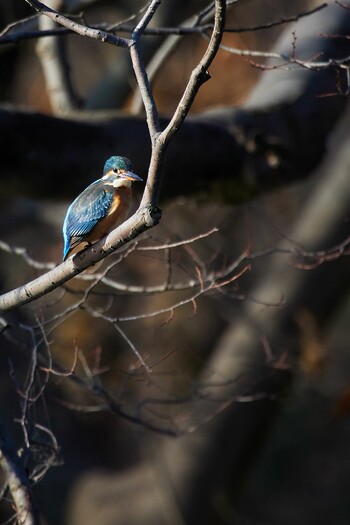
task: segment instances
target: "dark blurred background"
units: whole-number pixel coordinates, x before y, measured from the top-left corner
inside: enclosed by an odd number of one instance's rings
[[[347,249],[349,201],[349,127],[347,65],[323,67],[319,71],[264,55],[242,57],[224,49],[219,52],[210,71],[211,77],[195,99],[188,122],[170,147],[164,170],[161,224],[143,236],[107,274],[118,288],[99,283],[86,301],[82,299],[90,281],[76,280],[27,306],[5,315],[10,327],[2,334],[1,371],[1,416],[17,448],[23,448],[28,472],[53,465],[33,489],[44,524],[186,524],[293,525],[298,523],[343,525],[350,515],[346,481],[350,473],[350,406],[349,309]],[[59,264],[62,252],[61,228],[68,204],[88,183],[99,177],[106,156],[113,153],[129,155],[141,177],[147,174],[149,148],[144,118],[127,51],[71,34],[55,41],[68,65],[71,95],[59,104],[47,86],[51,68],[36,38],[0,45],[0,84],[3,167],[1,171],[0,239],[0,278],[3,293],[39,276],[50,263]],[[226,27],[250,31],[226,33],[223,45],[249,51],[284,53],[312,62],[348,56],[349,7],[335,4],[299,20],[259,28],[294,18],[322,4],[316,1],[240,0],[229,8]],[[161,117],[171,118],[191,71],[208,44],[198,35],[180,37],[151,81]],[[51,6],[78,18],[83,11],[86,24],[115,24],[143,8],[143,2],[57,0]],[[164,1],[151,26],[174,27],[204,9],[203,1]],[[237,260],[237,274],[249,263],[250,270],[224,287],[222,278],[197,298],[198,286],[163,293],[150,288],[191,282],[219,274]],[[0,27],[34,14],[27,2],[0,0]],[[22,392],[37,352],[39,356],[33,390],[27,422],[19,422],[23,409]],[[167,45],[165,36],[143,36],[145,61],[153,66],[157,55]],[[48,376],[39,366],[48,366],[48,356],[68,371],[78,356],[75,373],[84,379],[84,386],[63,375]],[[92,393],[95,375],[131,422]],[[149,378],[130,348],[133,344],[153,371]],[[37,31],[37,19],[30,19],[11,31]],[[208,233],[215,227],[219,231],[171,249],[165,246]],[[200,387],[209,383],[217,389],[210,404]],[[3,522],[14,513],[5,499],[1,509]],[[26,450],[22,424],[30,431],[31,451]],[[10,250],[7,246],[24,248],[27,258]],[[116,319],[122,333],[99,313]],[[135,210],[143,188],[134,193]],[[104,262],[103,268],[118,258],[118,253]],[[149,246],[164,246],[151,252]]]

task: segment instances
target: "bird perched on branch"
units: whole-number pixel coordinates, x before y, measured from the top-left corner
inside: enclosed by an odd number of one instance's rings
[[[64,221],[63,228],[64,247],[63,260],[67,258],[70,253],[75,252],[101,239],[126,219],[131,199],[131,186],[133,182],[143,180],[133,172],[130,160],[124,157],[112,156],[105,163],[102,177],[91,184],[77,197],[69,207]]]

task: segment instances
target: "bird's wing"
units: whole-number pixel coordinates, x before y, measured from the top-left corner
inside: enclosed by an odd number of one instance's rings
[[[113,200],[113,192],[111,188],[106,189],[102,187],[97,187],[100,181],[96,181],[83,191],[73,202],[70,206],[67,212],[63,227],[63,233],[66,241],[70,242],[73,236],[81,239],[89,233],[100,220],[106,216]]]

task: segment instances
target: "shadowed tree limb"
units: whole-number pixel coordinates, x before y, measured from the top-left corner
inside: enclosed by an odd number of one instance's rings
[[[34,502],[31,487],[27,476],[19,458],[11,443],[10,438],[1,422],[0,423],[0,463],[3,473],[14,503],[16,515],[16,522],[19,525],[40,525],[39,515]]]

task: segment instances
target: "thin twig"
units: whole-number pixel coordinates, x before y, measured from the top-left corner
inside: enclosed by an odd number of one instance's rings
[[[94,29],[76,22],[52,9],[38,0],[24,0],[28,3],[39,13],[47,16],[59,24],[78,34],[117,46],[127,48],[131,45],[129,40],[125,38],[119,37],[101,29]]]
[[[33,15],[7,25],[0,33],[0,44],[13,43],[18,43],[23,40],[42,38],[49,36],[61,36],[69,34],[74,30],[59,28],[42,30],[24,30],[14,31],[14,29],[28,21],[35,19],[38,15]],[[209,23],[203,24],[203,17],[198,14],[188,19],[196,21],[193,25],[184,23],[176,27],[159,27],[161,28],[146,27],[143,31],[144,36],[186,36],[198,34],[204,34],[213,29],[213,24]],[[314,8],[300,13],[294,16],[273,21],[263,24],[255,26],[237,28],[225,27],[224,33],[237,33],[252,32],[267,29],[296,21],[304,17],[310,16],[327,7],[328,3],[324,3]],[[128,23],[144,12],[149,3],[137,12],[126,19],[114,24],[95,24],[91,27],[98,30],[101,29],[110,32],[123,32],[131,34],[135,28]],[[212,4],[202,12],[208,17],[207,12],[209,8],[209,18],[211,15]],[[227,6],[231,3],[227,1]]]

